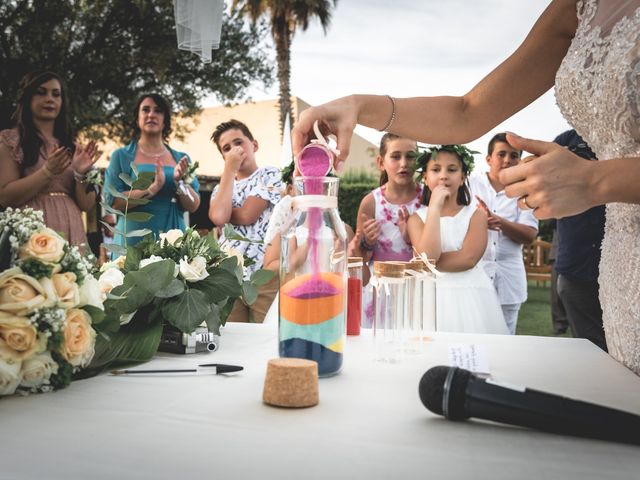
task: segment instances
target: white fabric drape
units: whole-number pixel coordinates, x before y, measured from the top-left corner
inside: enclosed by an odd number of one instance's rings
[[[174,0],[174,9],[178,48],[194,53],[199,56],[204,63],[210,63],[212,59],[212,50],[219,48],[224,4],[224,0]]]

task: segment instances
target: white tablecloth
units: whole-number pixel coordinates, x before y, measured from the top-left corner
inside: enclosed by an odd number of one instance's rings
[[[442,478],[497,479],[628,479],[640,476],[640,447],[555,435],[479,421],[455,423],[429,413],[421,404],[417,391],[419,379],[430,366],[446,363],[449,343],[486,344],[493,376],[497,379],[617,408],[640,414],[640,379],[585,340],[576,339],[455,334],[437,334],[423,353],[401,364],[391,365],[373,361],[372,337],[348,337],[343,373],[320,381],[320,403],[316,407],[298,410],[273,408],[262,403],[262,392],[267,360],[278,355],[276,325],[229,324],[224,328],[219,352],[182,356],[162,354],[142,368],[172,368],[214,362],[244,365],[245,371],[230,376],[101,376],[72,383],[69,388],[50,394],[0,399],[0,479],[151,479],[158,478],[321,479],[344,478],[365,479]]]

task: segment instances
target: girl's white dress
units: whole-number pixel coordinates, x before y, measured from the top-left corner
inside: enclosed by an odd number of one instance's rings
[[[436,331],[472,333],[509,334],[502,312],[495,289],[493,285],[481,266],[478,264],[471,269],[461,272],[443,272],[436,280]],[[471,218],[476,209],[472,204],[463,208],[453,217],[441,217],[440,223],[442,252],[460,251],[466,236]],[[416,212],[424,223],[428,212],[428,207],[422,207]]]

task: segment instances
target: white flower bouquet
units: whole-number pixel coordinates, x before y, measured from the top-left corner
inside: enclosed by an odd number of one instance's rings
[[[75,375],[90,364],[94,354],[98,325],[105,319],[98,283],[91,273],[93,264],[55,232],[44,225],[42,213],[28,208],[23,210],[8,208],[0,216],[0,394],[44,392],[66,387]]]
[[[147,361],[155,354],[159,345],[163,324],[167,323],[185,333],[191,333],[202,324],[206,324],[209,331],[220,334],[220,328],[226,321],[236,299],[241,297],[248,303],[254,303],[258,294],[257,287],[269,281],[273,276],[273,272],[265,270],[256,270],[249,280],[243,280],[243,266],[251,264],[250,260],[218,243],[212,234],[201,237],[194,229],[188,229],[184,232],[175,229],[160,235],[157,241],[148,234],[141,242],[127,248],[126,255],[104,265],[98,281],[103,297],[107,325],[120,324],[118,332],[110,332],[110,343],[97,342],[92,368],[103,370],[120,367],[124,364]],[[227,226],[225,230],[225,239],[250,241]]]

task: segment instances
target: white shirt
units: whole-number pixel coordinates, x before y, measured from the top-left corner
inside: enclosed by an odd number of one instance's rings
[[[485,271],[494,283],[501,305],[524,303],[527,298],[527,284],[522,251],[522,245],[515,242],[499,231],[488,230],[488,242],[482,261]],[[473,205],[476,195],[484,201],[491,212],[510,221],[538,229],[538,221],[534,216],[532,210],[523,210],[518,207],[516,198],[508,198],[504,191],[496,192],[490,182],[487,173],[469,177],[469,181]]]

